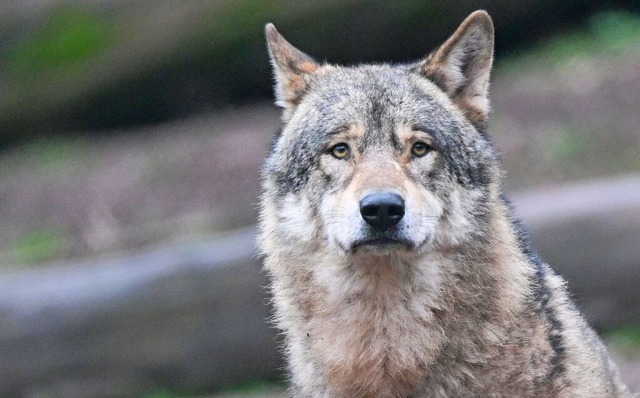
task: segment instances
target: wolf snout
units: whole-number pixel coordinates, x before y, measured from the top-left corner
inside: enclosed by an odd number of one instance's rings
[[[363,219],[372,227],[378,231],[384,231],[394,226],[400,222],[405,213],[405,207],[403,198],[398,194],[390,192],[375,192],[365,196],[360,203],[360,212]]]

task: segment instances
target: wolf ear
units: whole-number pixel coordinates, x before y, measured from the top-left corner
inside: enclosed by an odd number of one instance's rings
[[[440,87],[476,126],[483,126],[487,119],[490,108],[488,94],[489,78],[493,60],[494,38],[494,30],[491,18],[485,11],[480,10],[474,12],[466,18],[451,37],[436,51],[428,56],[421,64],[421,73]]]
[[[273,24],[270,23],[265,26],[265,34],[269,53],[274,71],[276,104],[285,109],[285,116],[293,111],[300,101],[307,88],[309,75],[313,74],[319,67],[319,64],[309,56],[296,48],[284,39],[276,29]]]

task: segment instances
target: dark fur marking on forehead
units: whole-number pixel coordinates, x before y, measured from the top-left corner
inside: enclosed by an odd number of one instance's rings
[[[369,117],[365,126],[365,146],[376,145],[384,145],[390,142],[394,149],[398,147],[394,131],[396,127],[392,111],[397,104],[393,99],[393,94],[385,87],[381,84],[372,85],[368,99],[368,109]]]
[[[371,123],[368,127],[377,131],[381,131],[383,127],[383,118],[385,111],[386,107],[383,103],[385,100],[384,96],[384,92],[379,88],[376,92],[376,96],[371,98]]]

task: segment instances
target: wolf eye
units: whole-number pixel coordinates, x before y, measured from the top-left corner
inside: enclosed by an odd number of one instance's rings
[[[414,143],[411,150],[413,155],[417,157],[422,157],[424,156],[431,151],[432,148],[427,144],[423,142],[417,142],[415,143]]]
[[[330,151],[331,155],[337,159],[346,159],[349,157],[350,153],[350,149],[348,145],[344,143],[339,143],[330,148]]]

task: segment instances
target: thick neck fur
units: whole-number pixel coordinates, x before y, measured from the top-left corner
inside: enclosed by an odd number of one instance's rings
[[[494,359],[520,342],[512,333],[516,319],[523,311],[531,295],[530,278],[533,269],[519,249],[505,211],[501,211],[489,221],[486,238],[443,250],[435,249],[424,254],[407,254],[385,255],[361,254],[341,256],[318,247],[310,255],[300,256],[304,251],[271,253],[265,264],[272,277],[278,324],[285,332],[294,384],[306,388],[295,392],[295,396],[315,396],[338,397],[390,397],[443,396],[444,392],[482,390],[483,377],[502,362]],[[319,382],[308,391],[314,380]]]

